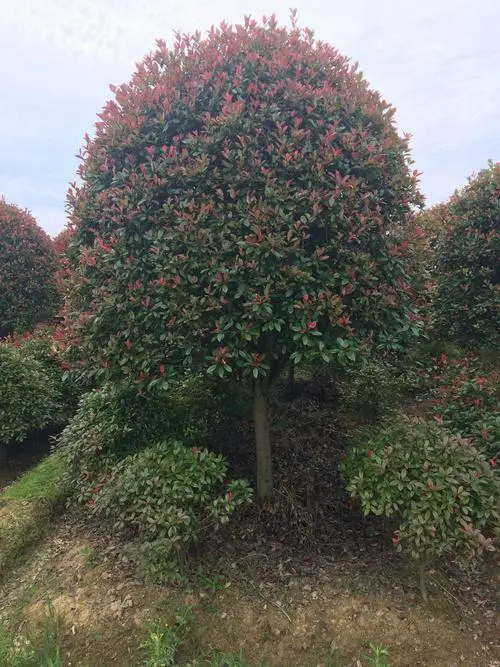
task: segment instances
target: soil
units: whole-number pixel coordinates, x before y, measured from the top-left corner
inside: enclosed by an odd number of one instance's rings
[[[110,535],[110,528],[73,512],[61,518],[44,542],[0,584],[0,618],[19,630],[40,621],[49,600],[61,619],[63,656],[67,667],[137,667],[142,664],[139,646],[145,637],[147,623],[157,621],[169,622],[188,604],[195,615],[177,659],[181,665],[214,651],[242,651],[255,666],[265,660],[270,667],[360,666],[370,664],[360,660],[365,640],[388,646],[392,667],[451,667],[458,664],[470,667],[498,667],[500,663],[500,619],[497,613],[498,557],[473,570],[435,568],[430,577],[430,602],[426,605],[419,599],[414,571],[385,547],[376,535],[371,543],[356,536],[341,542],[336,551],[308,553],[268,540],[227,540],[223,534],[211,544],[211,560],[196,559],[204,567],[188,575],[182,585],[156,585],[143,580],[124,556],[123,545]]]
[[[273,667],[366,667],[372,663],[362,658],[364,641],[389,647],[391,667],[500,667],[499,560],[496,551],[480,564],[463,567],[454,562],[436,564],[429,574],[429,602],[424,604],[418,591],[416,570],[391,547],[392,526],[384,521],[362,518],[350,504],[339,479],[338,462],[344,447],[342,422],[338,417],[338,388],[326,378],[309,382],[299,379],[292,394],[279,393],[272,406],[276,497],[267,507],[252,506],[225,529],[211,536],[191,558],[181,584],[155,585],[142,578],[129,559],[128,552],[109,526],[74,511],[57,520],[52,531],[0,584],[0,619],[19,632],[41,620],[49,600],[61,620],[64,665],[70,667],[137,667],[143,664],[140,648],[150,622],[170,623],[188,604],[194,616],[178,655],[178,664],[187,665],[215,650],[237,652],[242,650],[252,664]],[[222,415],[207,445],[229,455],[232,475],[252,478],[254,468],[251,415],[240,409],[237,415]]]

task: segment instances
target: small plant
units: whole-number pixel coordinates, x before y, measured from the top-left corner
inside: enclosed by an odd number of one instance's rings
[[[97,488],[91,501],[96,510],[115,518],[119,525],[134,528],[145,542],[151,571],[158,576],[166,569],[176,570],[179,562],[184,560],[188,546],[204,535],[228,521],[231,514],[238,507],[250,502],[252,493],[248,483],[243,480],[227,481],[227,464],[222,455],[216,455],[204,449],[186,447],[178,442],[167,442],[159,443],[126,458],[114,468],[109,479],[103,487]]]
[[[236,653],[221,653],[215,652],[208,660],[200,662],[200,667],[253,667],[252,663],[248,662],[245,658],[242,652]]]
[[[63,667],[60,648],[60,622],[53,609],[49,603],[44,616],[41,629],[25,634],[19,634],[13,633],[5,627],[0,626],[0,665],[7,667]]]
[[[141,646],[145,659],[143,667],[175,667],[177,650],[182,643],[187,630],[193,619],[191,607],[188,606],[180,613],[175,617],[175,621],[172,626],[165,623],[158,622],[152,625],[148,629],[148,634],[145,641]]]
[[[387,648],[373,642],[368,642],[366,646],[368,652],[362,654],[361,658],[364,660],[367,667],[390,667],[389,658],[389,652]]]
[[[401,417],[397,421],[363,433],[358,437],[343,463],[343,472],[350,495],[360,502],[364,513],[393,517],[399,524],[392,539],[398,550],[404,550],[420,563],[420,583],[422,595],[426,600],[425,567],[430,560],[448,554],[471,557],[493,549],[492,539],[485,534],[495,535],[500,525],[498,506],[499,484],[487,461],[467,442],[436,424],[417,419]]]
[[[196,572],[197,578],[201,586],[206,589],[213,593],[219,592],[225,590],[231,586],[231,582],[227,578],[222,575],[211,576],[204,571],[203,567],[199,566]]]

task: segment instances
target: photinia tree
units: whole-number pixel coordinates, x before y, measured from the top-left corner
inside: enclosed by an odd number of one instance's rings
[[[449,339],[464,343],[485,343],[494,344],[500,342],[500,163],[490,163],[488,167],[469,179],[468,183],[462,190],[456,191],[447,204],[446,216],[441,216],[446,222],[444,230],[439,236],[436,248],[436,307],[437,325],[440,333]]]
[[[270,389],[286,364],[314,357],[352,361],[363,346],[396,349],[418,331],[415,298],[407,268],[405,240],[396,241],[389,230],[407,226],[413,205],[420,205],[416,172],[411,171],[407,137],[399,137],[393,122],[394,109],[371,90],[359,71],[332,47],[315,40],[309,30],[281,28],[272,17],[260,24],[248,18],[243,25],[213,27],[207,37],[179,35],[170,50],[163,41],[140,63],[130,83],[112,89],[115,96],[103,109],[93,138],[86,137],[79,174],[82,183],[72,185],[67,198],[73,237],[68,250],[72,271],[71,288],[66,307],[74,354],[80,357],[83,372],[95,379],[127,377],[150,389],[192,368],[247,383],[253,388],[257,463],[257,491],[262,500],[273,492],[268,400]]]
[[[27,329],[39,323],[52,320],[60,305],[60,297],[56,286],[55,275],[57,267],[56,253],[50,238],[38,225],[30,213],[6,202],[4,198],[0,198],[0,337],[6,336],[19,328]]]

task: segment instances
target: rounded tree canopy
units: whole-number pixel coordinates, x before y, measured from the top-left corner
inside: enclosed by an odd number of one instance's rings
[[[289,358],[299,361],[305,356],[338,354],[341,359],[353,359],[360,345],[371,343],[394,349],[409,334],[417,332],[414,296],[406,269],[405,244],[390,237],[392,227],[404,228],[412,206],[421,202],[409,156],[408,137],[399,137],[393,120],[394,109],[379,97],[353,65],[330,46],[315,40],[309,30],[281,28],[272,17],[261,24],[246,18],[244,25],[214,27],[206,37],[179,35],[171,49],[163,41],[139,64],[131,82],[113,89],[115,97],[103,109],[93,138],[87,137],[82,153],[81,184],[70,189],[68,200],[73,236],[69,251],[74,277],[67,311],[79,354],[91,361],[89,373],[124,375],[154,383],[164,381],[182,367],[202,367],[215,374],[273,378]]]
[[[446,205],[446,225],[437,243],[437,289],[436,304],[437,324],[441,334],[450,339],[465,343],[485,343],[494,344],[500,342],[500,163],[490,163],[489,167],[472,176],[465,187],[455,192]]]
[[[60,304],[55,278],[57,266],[56,254],[50,237],[39,227],[31,214],[0,198],[0,336],[4,336],[20,328],[29,328],[40,322],[50,321],[55,315]]]

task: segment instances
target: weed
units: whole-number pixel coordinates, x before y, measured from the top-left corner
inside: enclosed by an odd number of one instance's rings
[[[373,642],[367,642],[364,646],[368,649],[367,653],[362,654],[361,658],[366,661],[367,667],[390,667],[389,658],[389,652],[387,648]]]
[[[202,566],[199,566],[196,571],[196,576],[197,580],[201,586],[212,593],[220,592],[225,590],[231,586],[231,582],[222,575],[215,575],[211,576],[206,572]]]
[[[31,633],[23,634],[13,632],[4,626],[0,626],[0,665],[12,667],[63,667],[60,648],[60,620],[55,614],[53,608],[49,605],[43,618],[42,627]]]
[[[182,643],[186,633],[193,619],[192,610],[190,606],[186,606],[175,618],[174,624],[170,627],[167,623],[157,622],[151,625],[148,629],[148,634],[141,647],[145,658],[144,667],[176,667],[175,660],[178,648]]]

